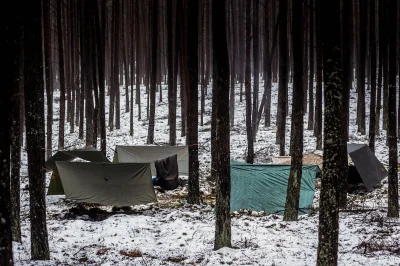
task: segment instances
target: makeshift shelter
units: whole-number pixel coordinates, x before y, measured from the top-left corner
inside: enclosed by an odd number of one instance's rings
[[[288,180],[290,172],[290,165],[258,165],[242,163],[231,161],[231,191],[230,210],[235,211],[243,209],[258,211],[263,211],[266,213],[283,213],[285,208]],[[313,202],[316,176],[320,171],[318,165],[303,165],[302,172],[302,179],[300,189],[299,210],[299,214],[307,213],[306,209],[310,207]]]
[[[175,154],[164,159],[155,161],[155,166],[157,174],[156,179],[156,184],[165,190],[172,190],[176,189],[179,185],[179,179],[177,159],[177,155]]]
[[[177,155],[178,167],[179,175],[188,175],[188,146],[121,146],[117,145],[115,149],[114,157],[113,162],[149,163],[151,163],[151,172],[152,176],[156,176],[157,172],[154,163],[157,160],[161,160],[173,155]]]
[[[366,144],[360,144],[349,143],[347,146],[347,151],[354,165],[349,167],[349,183],[364,183],[365,187],[370,190],[376,185],[380,183],[388,174],[387,170],[384,167],[374,154]]]
[[[110,162],[104,154],[104,153],[95,149],[96,148],[89,148],[81,149],[65,151],[66,150],[58,151],[51,157],[45,162],[46,170],[52,172],[52,176],[50,182],[48,190],[48,195],[64,195],[64,191],[63,188],[56,165],[56,161],[71,161],[78,158],[91,162],[103,162],[105,163]]]
[[[61,162],[57,161],[56,164],[61,179],[65,194],[67,199],[75,200],[81,202],[115,206],[129,206],[148,203],[157,201],[152,182],[149,163],[101,163],[79,162]]]

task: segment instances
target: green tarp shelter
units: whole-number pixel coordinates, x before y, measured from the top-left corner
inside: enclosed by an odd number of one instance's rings
[[[266,213],[278,213],[283,214],[285,206],[288,182],[290,171],[290,165],[256,165],[231,161],[231,190],[230,211],[236,211],[243,209],[258,211],[263,211]],[[301,187],[299,205],[299,214],[307,213],[306,209],[310,207],[313,202],[316,176],[320,171],[318,165],[303,165]]]
[[[67,199],[75,200],[81,202],[115,206],[129,206],[148,203],[157,201],[152,182],[149,163],[102,163],[80,162],[63,162],[57,161],[56,163]]]
[[[114,157],[113,162],[149,163],[151,164],[151,172],[152,176],[156,176],[156,171],[154,163],[156,160],[160,160],[176,154],[178,162],[178,170],[180,175],[188,175],[188,146],[121,146],[117,145],[115,149]]]
[[[67,150],[58,151],[51,157],[45,162],[46,170],[52,172],[52,176],[50,182],[48,190],[48,195],[64,195],[64,190],[59,175],[58,170],[56,166],[56,161],[65,161],[69,162],[77,158],[85,160],[91,162],[99,162],[110,163],[106,156],[102,152],[90,147],[90,148],[81,149],[73,150],[65,151]]]

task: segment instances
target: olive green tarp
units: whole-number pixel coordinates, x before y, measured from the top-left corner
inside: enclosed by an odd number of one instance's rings
[[[180,175],[188,175],[188,146],[121,146],[117,145],[115,150],[113,162],[122,162],[151,163],[151,172],[152,176],[156,176],[156,171],[154,163],[156,160],[160,160],[176,154],[178,162],[178,170]]]
[[[266,213],[283,213],[285,206],[288,182],[290,171],[290,165],[257,165],[242,163],[231,161],[231,190],[230,211],[236,211],[243,209],[258,211],[263,211]],[[303,165],[302,172],[302,178],[300,190],[299,209],[299,214],[307,213],[307,209],[311,206],[313,202],[316,176],[320,171],[318,165]]]
[[[60,179],[58,171],[56,165],[56,161],[71,161],[78,158],[91,162],[109,162],[106,156],[102,152],[97,150],[94,148],[89,147],[89,148],[73,150],[64,150],[58,151],[51,157],[47,160],[45,164],[46,166],[46,170],[52,172],[52,176],[50,182],[47,195],[64,195],[64,191],[62,183]]]
[[[152,182],[149,163],[102,163],[80,162],[61,162],[57,161],[56,164],[63,186],[66,198],[81,202],[115,206],[129,206],[149,203],[157,201]]]

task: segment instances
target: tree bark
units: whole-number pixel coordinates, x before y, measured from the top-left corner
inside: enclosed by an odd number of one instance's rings
[[[303,40],[302,27],[304,22],[303,17],[302,2],[296,0],[292,0],[292,32],[291,30],[293,45],[293,69],[294,71],[293,86],[292,117],[291,130],[291,139],[290,143],[291,147],[291,162],[290,173],[288,181],[287,195],[286,200],[284,216],[284,221],[293,221],[297,220],[298,216],[300,189],[302,174],[303,144],[303,120],[304,104],[303,100],[304,96],[303,84]]]
[[[149,124],[148,131],[147,144],[154,144],[155,109],[155,105],[157,73],[157,49],[158,29],[157,25],[158,17],[158,0],[153,0],[152,13],[152,42],[151,46],[152,52],[151,68],[150,87],[150,109]]]
[[[19,19],[21,7],[13,1],[5,2],[7,11],[4,26],[3,36],[4,40],[3,47],[7,52],[3,55],[3,62],[7,67],[2,71],[5,78],[4,88],[2,92],[2,97],[0,97],[0,111],[2,111],[0,133],[0,219],[2,223],[0,227],[0,265],[10,266],[14,265],[13,261],[12,238],[12,218],[10,184],[10,162],[11,128],[12,124],[10,119],[12,103],[11,100],[19,75],[18,61],[22,62],[18,55],[20,55],[19,47],[20,31],[21,27]]]
[[[174,70],[173,53],[173,37],[172,39],[173,31],[173,25],[172,21],[173,13],[173,1],[167,1],[167,67],[168,97],[169,119],[169,144],[173,147],[176,143],[176,96],[174,86],[174,79],[173,74]]]
[[[358,74],[357,84],[358,100],[358,104],[359,102],[358,109],[359,117],[358,126],[358,130],[362,135],[366,135],[365,116],[365,78],[366,56],[366,52],[367,46],[366,48],[367,36],[367,12],[365,0],[359,0],[359,17],[360,29],[359,33],[360,43],[359,51]]]
[[[254,159],[254,146],[252,122],[251,90],[251,60],[250,56],[251,48],[251,40],[252,36],[251,27],[251,9],[252,1],[246,1],[246,51],[245,74],[245,90],[246,112],[246,122],[247,140],[248,144],[246,161],[248,163],[253,163]]]
[[[398,156],[396,124],[396,74],[397,74],[396,70],[397,50],[396,46],[397,18],[397,6],[398,4],[396,0],[388,0],[388,18],[390,27],[388,30],[389,40],[389,78],[388,87],[389,91],[388,104],[388,127],[389,161],[388,190],[388,217],[399,217],[399,202],[398,179],[398,170],[397,166]]]
[[[255,131],[256,126],[258,110],[258,105],[259,83],[259,61],[260,63],[259,56],[259,7],[258,0],[253,0],[253,20],[252,18],[253,26],[252,36],[253,38],[253,71],[254,77],[253,92],[253,96],[252,119],[252,125],[253,143],[256,139],[256,129]]]
[[[24,27],[24,37],[25,61],[30,63],[25,65],[24,73],[25,91],[25,100],[26,132],[28,163],[30,203],[31,248],[31,256],[32,260],[49,260],[49,249],[46,222],[45,180],[44,164],[45,158],[44,101],[43,72],[41,22],[41,1],[31,1],[23,5]]]
[[[216,219],[214,249],[216,250],[225,247],[231,247],[231,230],[230,207],[230,138],[229,115],[229,64],[226,35],[225,4],[225,0],[221,1],[213,1],[212,12],[213,56],[214,60],[213,75],[213,84],[215,95],[212,97],[217,97],[218,101],[217,112],[218,119],[217,126],[217,146],[218,144],[217,163],[216,207],[215,209],[216,215]]]
[[[322,37],[321,22],[321,11],[320,13],[321,0],[316,0],[316,48],[317,58],[316,81],[316,98],[315,117],[314,134],[316,137],[316,150],[322,150],[322,101],[323,103],[322,96],[322,81],[323,77],[322,72],[323,65],[321,35]]]
[[[50,0],[43,0],[43,22],[44,38],[43,42],[45,55],[44,58],[45,69],[45,73],[46,81],[45,79],[46,91],[47,111],[46,124],[47,128],[46,133],[46,146],[47,148],[46,153],[46,157],[49,158],[52,156],[52,136],[53,114],[53,90],[51,72],[51,57],[52,59],[51,50],[51,29],[50,4]]]
[[[198,141],[198,1],[189,1],[187,4],[187,64],[189,85],[187,89],[187,143],[189,150],[189,173],[188,194],[188,198],[187,200],[189,204],[200,204],[199,179]],[[226,118],[229,124],[229,110],[227,110],[228,117]]]
[[[369,0],[369,20],[370,18],[369,25],[369,37],[370,59],[371,87],[370,110],[369,134],[369,146],[373,153],[375,150],[375,128],[376,118],[375,114],[376,102],[376,51],[375,28],[375,0]]]
[[[336,126],[341,123],[342,89],[342,80],[340,40],[340,0],[326,1],[321,2],[321,17],[323,60],[325,87],[324,95],[325,101],[324,142],[323,172],[321,182],[318,249],[317,254],[317,265],[337,265],[338,249],[339,218],[338,199],[338,190],[337,186],[340,173],[340,169],[337,165],[337,160],[340,159],[342,141],[340,137],[342,133],[340,127]]]
[[[310,0],[309,6],[310,10],[309,17],[309,51],[309,82],[308,99],[309,103],[308,112],[308,130],[313,130],[314,126],[314,15],[315,11],[314,10],[314,0]]]
[[[287,65],[288,61],[287,56],[288,47],[287,32],[287,0],[283,0],[279,2],[279,12],[281,15],[281,20],[279,28],[279,83],[278,98],[277,121],[277,128],[276,141],[279,146],[279,155],[284,157],[285,153],[285,144],[286,122],[286,118],[287,114],[286,110],[288,94],[288,69]]]
[[[59,125],[58,148],[60,150],[64,150],[64,142],[65,120],[65,108],[66,110],[65,101],[66,101],[65,94],[66,88],[64,57],[63,36],[62,21],[61,23],[62,15],[61,0],[57,0],[57,30],[58,44],[59,70],[60,92],[60,107],[59,112],[60,116]]]

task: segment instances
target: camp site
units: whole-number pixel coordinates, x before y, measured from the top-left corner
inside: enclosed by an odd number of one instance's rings
[[[399,170],[400,116],[399,74],[400,64],[400,2],[395,0],[192,0],[15,0],[3,1],[4,25],[3,81],[0,109],[0,266],[175,266],[180,265],[219,266],[400,266]]]

